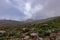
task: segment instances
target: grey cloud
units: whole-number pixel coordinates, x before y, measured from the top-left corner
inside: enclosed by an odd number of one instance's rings
[[[40,4],[43,5],[43,9],[36,12],[37,13],[32,14],[31,20],[32,19],[43,19],[55,16],[60,16],[60,0],[26,0],[23,2],[22,0],[22,3],[24,3],[28,1],[31,1],[33,3],[32,6],[33,7],[38,5],[36,4]],[[25,20],[26,18],[25,19],[26,15],[25,14],[21,12],[22,11],[18,9],[13,7],[13,6],[8,4],[7,2],[6,4],[6,0],[0,0],[0,19],[6,19],[19,20]],[[21,7],[20,8],[21,10]]]
[[[0,0],[0,19],[5,19],[10,20],[8,19],[13,20],[24,20],[21,18],[25,16],[25,15],[17,9],[12,6],[8,4],[7,4],[5,0]]]
[[[35,14],[34,14],[32,18],[37,19],[43,19],[52,17],[56,16],[60,16],[60,0],[50,0],[48,4],[45,6],[43,10],[38,12]]]

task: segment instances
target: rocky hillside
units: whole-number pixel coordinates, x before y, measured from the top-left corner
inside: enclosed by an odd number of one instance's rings
[[[7,22],[8,25],[12,25],[13,24],[17,26],[12,27],[14,26],[9,26],[3,25],[6,27],[1,26],[0,29],[0,40],[31,40],[29,39],[34,40],[36,40],[41,38],[45,40],[48,40],[46,38],[50,39],[49,38],[52,40],[53,37],[53,40],[56,39],[58,40],[56,37],[60,38],[59,36],[60,34],[59,35],[60,31],[60,17],[52,17],[54,18],[50,18],[41,20],[38,21],[38,20],[31,22],[26,22],[28,23],[25,22],[17,22],[17,24],[20,23],[18,24],[20,25],[16,25],[16,21],[10,21],[12,20],[8,21],[6,20],[2,21],[1,19],[0,26],[1,24],[4,25],[2,23],[6,24]],[[53,36],[51,36],[52,33]],[[59,38],[59,40],[60,40],[60,39]]]

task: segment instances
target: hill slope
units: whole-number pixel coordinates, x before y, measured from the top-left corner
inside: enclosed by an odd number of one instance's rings
[[[25,23],[23,22],[11,20],[0,20],[0,27],[3,26],[14,26],[19,25]]]
[[[24,23],[31,24],[37,24],[42,23],[46,23],[51,21],[52,22],[53,21],[54,23],[54,20],[59,21],[60,20],[60,16],[56,16],[58,17],[46,18],[48,19],[36,20],[31,21],[33,20],[30,21],[30,19],[28,23],[27,21]]]
[[[49,19],[39,20],[39,21],[28,22],[27,24],[26,22],[8,21],[8,20],[5,20],[3,21],[2,20],[0,21],[0,25],[1,25],[1,23],[7,24],[3,26],[6,26],[6,27],[0,27],[0,34],[1,32],[5,32],[4,34],[2,34],[0,36],[1,39],[0,40],[2,40],[2,39],[4,40],[12,37],[12,38],[16,38],[16,39],[19,38],[20,39],[26,37],[26,35],[30,37],[31,34],[34,33],[38,35],[38,37],[42,37],[43,38],[47,36],[50,36],[50,33],[53,33],[54,32],[54,33],[58,31],[60,32],[60,17],[47,18]],[[12,24],[17,26],[15,26],[13,28]],[[6,26],[6,25],[12,25],[8,27],[8,26]],[[16,25],[16,24],[19,24],[19,25]],[[20,24],[22,24],[21,26]],[[44,21],[44,22],[43,22]],[[7,23],[6,22],[7,22]],[[10,24],[11,23],[11,24]],[[15,23],[15,24],[14,24]],[[3,24],[2,24],[3,25]],[[23,36],[24,35],[24,36]],[[36,36],[36,35],[35,36]]]
[[[50,24],[48,23],[52,24],[50,23],[57,23],[55,24],[60,23],[60,16],[56,17],[54,17],[45,19],[39,20],[33,20],[29,21],[31,20],[25,21],[20,21],[8,20],[0,20],[0,27],[3,26],[14,26],[24,24],[22,25],[33,24],[38,24],[45,23]]]

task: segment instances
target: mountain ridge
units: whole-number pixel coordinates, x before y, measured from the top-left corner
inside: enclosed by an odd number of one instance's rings
[[[9,20],[0,20],[0,26],[14,26],[24,24],[22,25],[27,24],[32,24],[43,23],[47,21],[52,20],[58,18],[60,18],[60,16],[56,16],[58,17],[47,18],[47,19],[38,20],[26,21],[21,21]]]

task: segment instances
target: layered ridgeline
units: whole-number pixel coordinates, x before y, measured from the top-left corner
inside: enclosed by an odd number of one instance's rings
[[[57,22],[53,20],[57,20],[58,21],[60,17],[59,15],[58,17],[46,18],[48,19],[37,20],[29,19],[25,21],[21,21],[9,20],[0,20],[0,27],[3,26],[12,26],[19,25],[24,24],[22,25],[27,24],[38,24],[47,23],[47,25],[49,21],[49,23],[54,22]],[[50,21],[51,21],[52,22],[50,22]]]
[[[0,27],[12,26],[18,26],[16,25],[24,24],[24,21],[20,21],[10,20],[0,20]]]
[[[38,37],[45,37],[45,36],[48,36],[47,34],[50,34],[50,33],[57,32],[57,31],[60,31],[60,17],[53,17],[53,18],[43,19],[43,20],[34,20],[34,21],[30,21],[30,22],[25,21],[27,22],[7,21],[7,20],[2,21],[1,19],[0,24],[2,26],[0,27],[0,33],[4,33],[4,34],[0,34],[1,40],[4,39],[5,36],[5,39],[9,38],[9,37],[13,37],[13,38],[24,38],[27,34],[29,36],[31,35],[31,33],[35,33],[38,34]],[[12,26],[12,24],[16,26]],[[2,22],[4,23],[2,24]],[[17,23],[18,25],[16,25]],[[3,26],[3,25],[5,25]],[[7,26],[8,25],[8,26]],[[11,25],[11,26],[10,26]],[[25,35],[25,36],[24,35]]]

